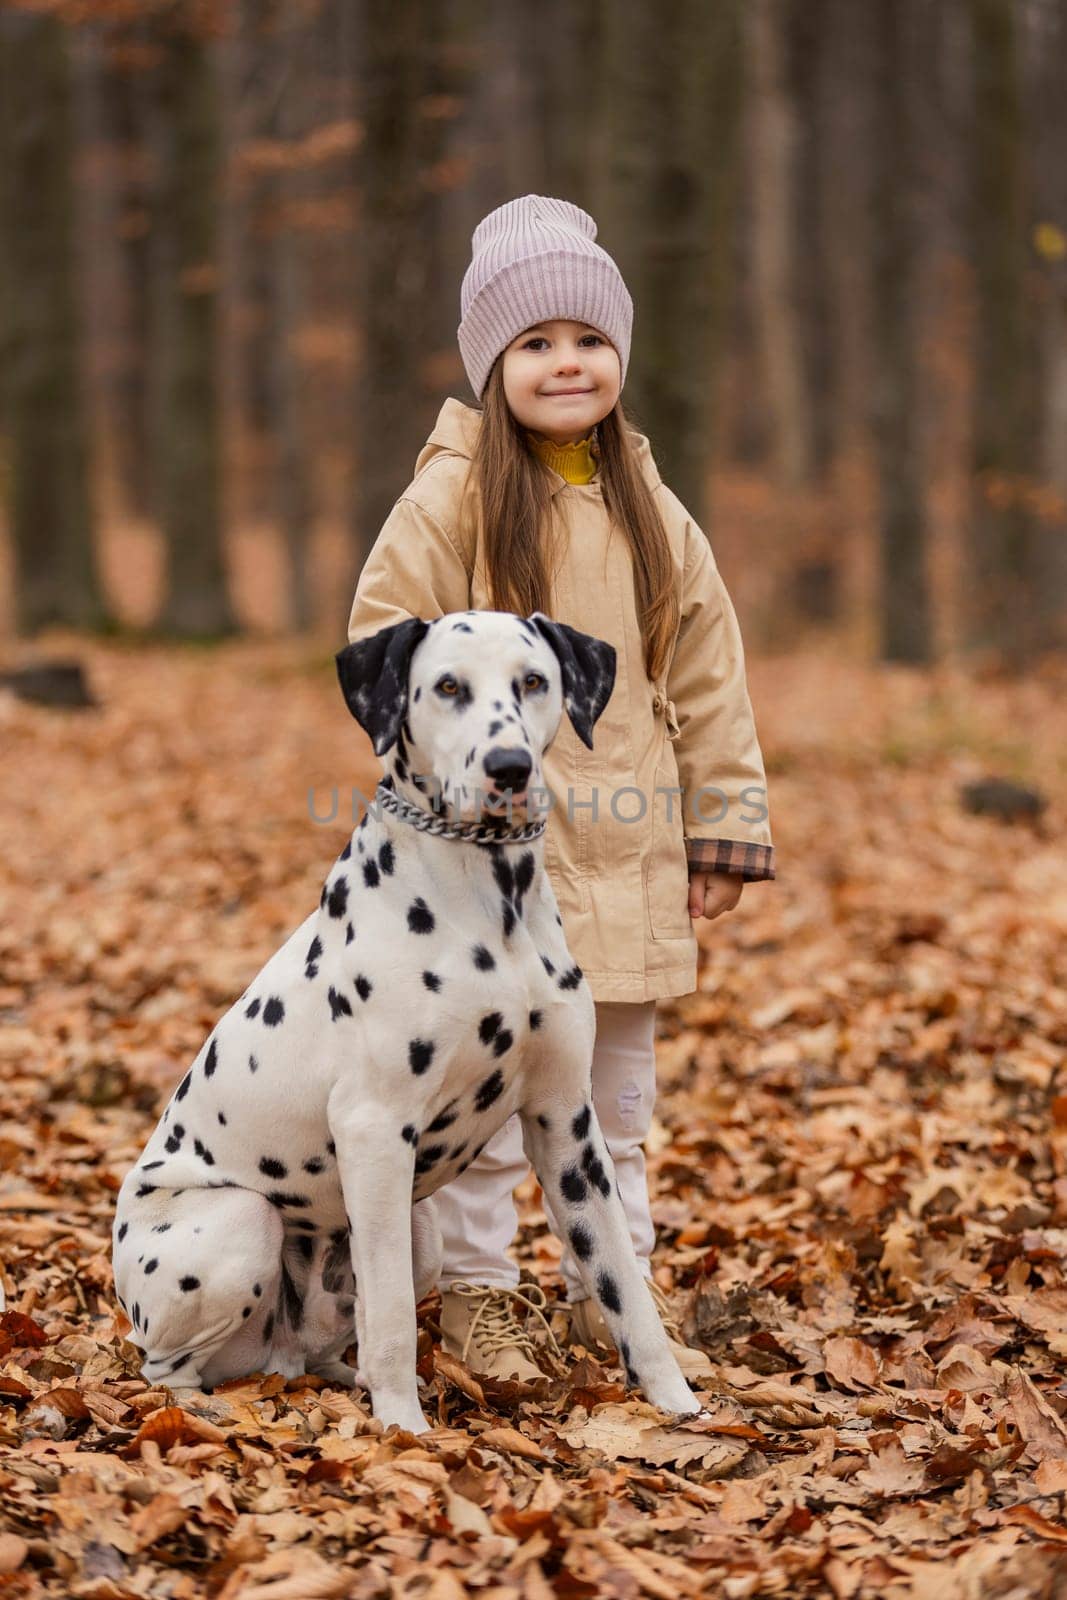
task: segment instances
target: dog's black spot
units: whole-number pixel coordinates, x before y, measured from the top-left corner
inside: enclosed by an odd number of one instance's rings
[[[427,1147],[419,1152],[415,1164],[415,1169],[416,1176],[430,1169],[445,1153],[446,1146],[442,1145],[435,1145]]]
[[[458,1112],[454,1100],[441,1111],[427,1127],[426,1133],[442,1132],[457,1121]]]
[[[204,1065],[205,1077],[210,1078],[214,1073],[218,1065],[218,1054],[215,1040],[213,1037],[210,1042]]]
[[[315,1247],[314,1239],[306,1234],[303,1234],[296,1237],[296,1245],[298,1252],[305,1262],[310,1262],[313,1256]]]
[[[150,1184],[143,1184],[138,1187],[135,1198],[142,1198],[147,1196],[156,1192],[158,1186]]]
[[[161,1167],[164,1163],[162,1159],[158,1159],[143,1164],[141,1168],[142,1171],[149,1171]]]
[[[245,1306],[242,1311],[242,1318],[246,1320],[251,1314],[252,1310],[252,1306]]]
[[[617,1314],[621,1313],[622,1304],[618,1286],[616,1280],[608,1272],[604,1271],[598,1275],[597,1282],[598,1293],[603,1304],[609,1311]]]
[[[587,1144],[584,1148],[582,1154],[582,1168],[589,1180],[605,1198],[609,1196],[611,1191],[611,1186],[600,1160],[595,1153],[591,1144]]]
[[[380,882],[380,872],[377,864],[374,860],[368,859],[363,862],[363,875],[365,886],[372,889],[378,887]]]
[[[536,1031],[540,1028],[543,1014],[540,1009],[535,1009],[530,1011],[528,1021],[531,1031]]]
[[[328,991],[328,999],[331,1011],[331,1020],[335,1021],[342,1015],[352,1016],[352,1007],[347,997],[341,994],[331,986]]]
[[[351,922],[346,923],[346,936],[345,940],[346,946],[352,942],[355,936],[354,928]]]
[[[631,1361],[630,1343],[625,1339],[619,1341],[619,1353],[622,1359],[627,1379],[631,1386],[636,1387],[640,1385],[640,1381]]]
[[[303,1170],[311,1175],[320,1175],[325,1169],[325,1163],[321,1157],[311,1157],[303,1162]]]
[[[349,889],[347,876],[339,875],[329,887],[329,892],[327,900],[327,908],[329,916],[334,919],[340,919],[346,915]]]
[[[246,1018],[253,1018],[257,1017],[259,1012],[261,1003],[259,999],[255,998],[250,1002],[245,1011]]]
[[[511,1031],[507,1029],[501,1029],[493,1041],[493,1054],[499,1058],[511,1048],[514,1041]]]
[[[496,1036],[502,1024],[503,1020],[501,1013],[497,1012],[492,1012],[483,1016],[479,1024],[479,1038],[483,1044],[490,1044]]]
[[[474,965],[480,971],[494,970],[496,965],[495,959],[490,951],[482,944],[478,944],[473,947],[472,954]]]
[[[524,852],[515,868],[514,881],[516,898],[520,900],[529,888],[532,882],[534,873],[534,856],[532,852]]]
[[[179,1281],[179,1287],[182,1292],[187,1293],[192,1292],[200,1287],[200,1281],[198,1277],[190,1275],[185,1275]]]
[[[175,1093],[175,1099],[180,1102],[187,1093],[189,1088],[192,1074],[191,1070],[184,1076]]]
[[[152,1231],[155,1233],[164,1233],[170,1230],[173,1225],[167,1221],[153,1226]]]
[[[317,935],[309,947],[305,960],[305,978],[312,979],[316,977],[318,972],[317,964],[323,953],[323,947]]]
[[[351,839],[349,839],[341,853],[340,852],[339,861],[344,861],[349,859],[351,855]]]
[[[281,1209],[288,1208],[307,1208],[312,1204],[309,1198],[301,1195],[276,1191],[269,1191],[266,1197],[270,1203]]]
[[[417,1075],[423,1074],[430,1066],[434,1057],[435,1046],[434,1042],[417,1038],[409,1041],[409,1064],[412,1072]]]
[[[254,1055],[250,1054],[248,1064],[250,1072],[255,1073],[258,1069],[259,1064],[257,1059]]]
[[[268,1314],[264,1327],[264,1339],[269,1343],[273,1334],[275,1323],[275,1315],[273,1311]]]
[[[373,990],[373,986],[370,980],[364,974],[358,974],[354,981],[354,986],[361,1000],[366,1002]]]
[[[210,1166],[215,1164],[214,1157],[210,1149],[203,1144],[199,1139],[194,1138],[194,1149],[195,1153],[205,1164]]]
[[[550,1122],[548,1117],[543,1114],[538,1114],[537,1119],[538,1123],[543,1129],[548,1130],[550,1127]]]
[[[562,990],[569,990],[576,989],[582,978],[582,970],[579,965],[575,964],[558,979],[558,988]]]
[[[483,1081],[476,1092],[474,1102],[477,1112],[483,1112],[498,1099],[505,1089],[505,1082],[501,1071],[497,1069]]]
[[[256,1298],[262,1297],[262,1287],[260,1283],[256,1282],[253,1286],[253,1293]]]
[[[431,911],[422,897],[416,897],[408,908],[407,915],[408,928],[412,933],[425,934],[432,932],[435,926],[435,919]]]
[[[288,1175],[288,1167],[281,1161],[272,1157],[262,1156],[258,1164],[259,1170],[264,1176],[275,1179],[285,1179]]]
[[[413,1145],[417,1143],[419,1135],[415,1126],[409,1123],[404,1125],[401,1131],[403,1139]]]
[[[392,843],[387,840],[381,846],[379,851],[378,860],[381,871],[386,875],[390,875],[394,872],[395,864],[395,853]]]
[[[122,1242],[126,1237],[128,1230],[128,1222],[123,1222],[118,1229],[117,1238],[119,1242]]]
[[[547,955],[541,954],[541,960],[547,974],[550,976],[554,974],[555,970],[554,964]]]
[[[588,1135],[591,1118],[591,1108],[587,1105],[572,1119],[572,1134],[577,1141],[584,1141]]]
[[[330,1156],[336,1156],[336,1145],[334,1139],[329,1139],[327,1142],[327,1150]]]
[[[580,1223],[576,1223],[569,1229],[568,1236],[570,1244],[576,1258],[583,1261],[589,1260],[593,1252],[593,1237],[589,1229]]]
[[[466,1149],[466,1143],[464,1142],[451,1151],[449,1157],[450,1161],[458,1160],[464,1153]]]
[[[158,1267],[158,1258],[152,1258],[145,1266],[144,1270],[146,1275],[150,1275],[156,1271]]]
[[[442,981],[438,975],[433,972],[425,969],[422,974],[422,980],[425,987],[430,991],[435,993],[440,990]]]
[[[263,1020],[266,1025],[273,1027],[278,1025],[284,1020],[285,1010],[283,1001],[277,997],[272,997],[267,1000],[263,1010]]]
[[[227,1119],[224,1113],[221,1110],[217,1112],[217,1120],[221,1126],[227,1126]]]
[[[486,738],[494,738],[501,730],[504,725],[500,719],[495,718],[490,723],[487,729]]]
[[[561,1190],[566,1200],[571,1203],[576,1204],[583,1202],[587,1197],[587,1186],[577,1167],[573,1166],[564,1171],[561,1177]]]

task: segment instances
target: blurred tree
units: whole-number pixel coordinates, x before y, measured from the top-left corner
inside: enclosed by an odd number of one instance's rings
[[[277,517],[285,542],[289,579],[290,625],[304,630],[313,623],[309,563],[313,512],[301,370],[295,350],[304,308],[305,241],[294,216],[303,176],[300,140],[314,128],[308,100],[313,81],[307,47],[313,36],[284,0],[242,0],[239,36],[243,147],[236,152],[243,179],[242,230],[240,244],[243,420],[255,447],[251,472],[246,475],[254,517]]]
[[[0,204],[3,263],[3,392],[7,435],[6,498],[13,553],[16,627],[30,633],[53,622],[94,628],[106,622],[106,611],[94,560],[86,427],[82,397],[81,332],[75,273],[75,218],[70,76],[65,29],[55,16],[9,9],[0,13]]]
[[[923,16],[930,14],[924,0],[872,0],[866,14],[876,28],[878,72],[875,133],[878,203],[874,234],[874,326],[876,354],[873,388],[873,412],[879,488],[880,615],[880,652],[885,659],[917,663],[929,660],[934,652],[927,571],[919,367],[919,240],[916,209],[918,174],[916,101],[926,85]]]
[[[590,152],[591,208],[599,223],[601,241],[617,261],[635,302],[633,345],[623,402],[639,429],[649,435],[662,476],[704,528],[710,526],[709,478],[714,432],[714,404],[729,301],[740,108],[740,8],[736,0],[721,0],[715,5],[686,0],[661,10],[636,0],[600,0],[596,30],[586,53],[589,95],[595,95],[594,137]]]
[[[1041,432],[1038,404],[1036,329],[1028,294],[1028,204],[1018,42],[1023,13],[1009,0],[969,0],[974,52],[973,154],[971,223],[977,304],[974,404],[973,494],[969,527],[967,641],[973,649],[996,652],[1011,669],[1020,669],[1041,642],[1036,625],[1040,612],[1038,598],[1043,528],[1034,503]]]
[[[203,31],[206,16],[194,0],[174,0],[155,15],[159,60],[152,72],[151,128],[157,172],[152,219],[154,397],[152,431],[157,510],[168,553],[168,582],[165,604],[157,626],[166,631],[193,636],[211,636],[233,631],[236,625],[229,598],[222,529],[218,343],[220,138],[215,56]]]
[[[752,242],[756,322],[764,388],[771,419],[770,464],[780,486],[788,491],[811,483],[815,470],[812,416],[805,382],[802,339],[797,304],[796,132],[795,115],[787,81],[786,40],[793,0],[748,0],[742,9],[747,92],[746,108],[753,228]]]

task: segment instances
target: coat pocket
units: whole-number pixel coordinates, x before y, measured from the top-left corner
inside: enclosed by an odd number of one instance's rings
[[[651,932],[655,939],[676,939],[690,935],[693,925],[688,910],[688,872],[684,833],[682,799],[676,762],[671,744],[667,743],[655,771],[655,792],[650,798],[652,816],[650,854],[646,882],[646,894]]]

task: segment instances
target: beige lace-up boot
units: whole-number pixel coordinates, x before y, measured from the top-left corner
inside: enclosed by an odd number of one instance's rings
[[[652,1279],[646,1280],[674,1355],[686,1379],[694,1383],[714,1375],[714,1366],[706,1354],[690,1347],[684,1342],[678,1321],[663,1290]],[[608,1350],[615,1349],[614,1342],[595,1299],[587,1298],[571,1304],[570,1340],[571,1344],[580,1343],[596,1356],[599,1347]]]
[[[546,1377],[546,1363],[557,1376],[566,1370],[562,1355],[546,1316],[547,1299],[539,1286],[526,1284],[513,1288],[456,1282],[442,1292],[441,1330],[444,1349],[467,1365],[477,1375],[530,1382]],[[527,1325],[535,1318],[533,1332]]]

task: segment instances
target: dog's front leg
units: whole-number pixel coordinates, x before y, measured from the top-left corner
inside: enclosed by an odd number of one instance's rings
[[[355,1287],[359,1370],[371,1393],[373,1414],[387,1426],[395,1423],[415,1434],[430,1427],[419,1404],[416,1375],[416,1325],[412,1259],[412,1195],[415,1151],[402,1137],[396,1113],[382,1107],[353,1104],[343,1085],[330,1095],[328,1114],[349,1225]]]
[[[637,1261],[615,1179],[614,1168],[590,1100],[568,1102],[554,1098],[545,1104],[524,1108],[522,1116],[524,1146],[551,1209],[563,1229],[587,1288],[600,1306],[631,1383],[641,1386],[651,1403],[674,1413],[693,1414],[701,1409],[672,1354],[666,1334]]]

